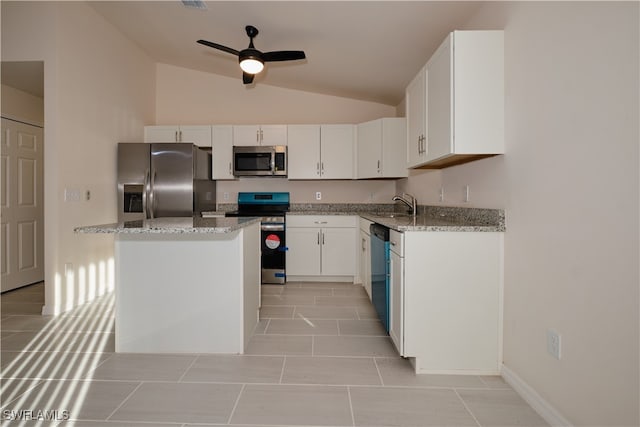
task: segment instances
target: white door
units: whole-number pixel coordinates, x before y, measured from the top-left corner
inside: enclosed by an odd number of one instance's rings
[[[434,54],[427,64],[428,75],[427,82],[428,88],[427,107],[428,111],[427,126],[428,134],[426,160],[429,161],[438,159],[452,153],[453,149],[452,142],[453,125],[452,108],[453,92],[452,72],[453,68],[451,46],[451,37],[449,37]]]
[[[288,161],[288,179],[320,179],[320,125],[288,125],[288,151],[287,155]]]
[[[260,128],[260,141],[261,145],[265,146],[278,145],[287,145],[287,125],[262,125]]]
[[[424,147],[425,143],[423,139],[426,135],[426,128],[427,106],[426,102],[427,92],[426,79],[427,73],[426,68],[423,68],[406,89],[407,127],[407,161],[409,167],[419,166],[425,162],[425,154]]]
[[[148,143],[156,142],[171,143],[179,141],[179,130],[178,126],[144,126],[144,141]]]
[[[212,147],[212,130],[211,126],[203,125],[197,125],[195,126],[180,126],[179,133],[179,142],[189,143],[193,143],[200,147]]]
[[[320,229],[316,228],[287,228],[286,235],[287,250],[286,255],[286,270],[287,276],[317,276],[321,274],[320,264],[321,254],[320,256],[321,238]]]
[[[376,178],[382,175],[381,171],[382,161],[381,157],[382,147],[382,120],[375,120],[366,123],[358,124],[357,136],[358,140],[358,158],[357,162],[358,166],[358,178]]]
[[[354,175],[353,171],[354,167],[353,155],[354,137],[355,126],[350,124],[337,124],[335,125],[323,125],[321,128],[321,170],[323,179],[353,179]]]
[[[0,249],[1,267],[1,292],[44,280],[44,210],[43,187],[43,132],[42,128],[2,118],[1,161],[2,181],[1,196],[1,245]]]
[[[335,276],[353,276],[357,275],[356,268],[357,265],[356,260],[356,228],[323,228],[321,232],[322,255],[322,262],[321,271],[322,275]]]
[[[233,149],[233,142],[232,138],[233,132],[231,125],[215,125],[211,127],[212,163],[212,179],[217,180],[229,180],[234,179],[232,167]]]
[[[251,146],[260,145],[260,136],[259,131],[260,129],[258,125],[234,125],[233,128],[233,146]]]

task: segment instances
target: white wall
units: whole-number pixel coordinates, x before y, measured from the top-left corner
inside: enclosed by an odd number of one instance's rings
[[[45,313],[54,313],[66,310],[105,291],[112,283],[110,261],[113,256],[113,240],[110,236],[75,235],[72,228],[83,225],[112,222],[116,220],[115,202],[116,143],[121,140],[142,140],[143,125],[153,120],[155,99],[155,63],[85,4],[78,2],[2,2],[2,61],[44,61],[45,83],[44,111],[45,133]],[[64,202],[64,188],[91,192],[91,199],[78,202]],[[65,263],[70,273],[65,276]]]
[[[164,64],[157,64],[156,125],[193,124],[253,124],[358,123],[382,117],[395,117],[395,107],[369,102],[280,88],[261,83],[251,87],[245,87],[240,78],[230,78]],[[353,181],[288,181],[284,179],[255,179],[249,178],[236,181],[218,181],[217,196],[219,203],[236,202],[238,191],[290,191],[292,203],[306,203],[315,202],[315,191],[322,191],[322,202],[389,203],[395,192],[395,182],[391,180]],[[224,193],[229,193],[229,200],[223,200]]]
[[[20,121],[39,126],[44,126],[44,99],[30,94],[18,89],[5,85],[0,85],[1,92],[1,104],[0,111],[3,117],[9,118]]]
[[[440,183],[433,172],[419,172],[399,184],[399,189],[408,188],[431,203],[440,185],[444,186],[447,205],[462,205],[461,186],[471,185],[471,206],[506,208],[505,265],[504,365],[531,386],[572,424],[598,426],[639,425],[639,240],[639,149],[639,82],[639,4],[635,2],[496,2],[484,6],[465,29],[505,29],[506,155],[442,170]],[[546,332],[551,327],[562,335],[562,360],[555,360],[546,352]]]

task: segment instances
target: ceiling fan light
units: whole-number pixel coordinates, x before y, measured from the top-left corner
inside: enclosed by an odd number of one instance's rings
[[[257,74],[262,71],[264,67],[264,63],[258,59],[252,58],[245,58],[240,61],[240,66],[243,71],[249,74]]]

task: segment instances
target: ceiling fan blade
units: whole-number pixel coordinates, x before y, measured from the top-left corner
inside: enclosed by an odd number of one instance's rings
[[[254,75],[249,73],[243,72],[243,83],[246,84],[250,84],[252,83],[254,79]]]
[[[239,51],[236,50],[222,45],[204,40],[200,39],[202,40],[197,40],[197,43],[213,48],[229,53],[235,55],[239,55]]]
[[[300,60],[306,58],[304,51],[275,51],[263,53],[263,59],[266,63],[268,61],[271,62],[279,61]]]

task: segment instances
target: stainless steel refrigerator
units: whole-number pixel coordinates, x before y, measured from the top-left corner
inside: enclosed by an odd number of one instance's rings
[[[118,221],[125,221],[163,217],[180,217],[197,215],[204,211],[216,211],[216,183],[211,178],[212,152],[189,143],[118,143]]]

